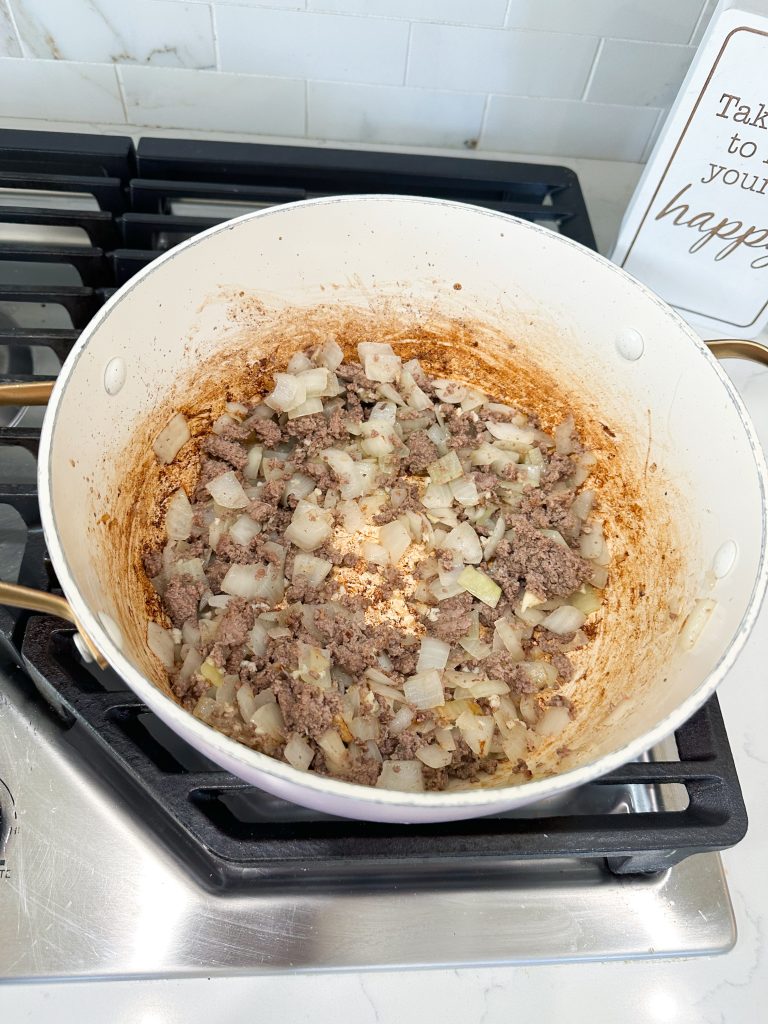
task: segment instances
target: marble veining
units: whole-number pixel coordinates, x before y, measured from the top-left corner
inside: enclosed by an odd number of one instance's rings
[[[10,0],[25,56],[47,59],[140,64],[185,68],[210,69],[216,65],[211,12],[207,4],[171,2],[167,0]]]
[[[7,6],[6,0],[0,0],[0,58],[7,57],[21,57],[21,50],[11,17],[10,12]]]

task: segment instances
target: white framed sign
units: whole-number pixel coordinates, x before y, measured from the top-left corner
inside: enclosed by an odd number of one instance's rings
[[[720,3],[669,116],[623,220],[612,260],[646,283],[696,326],[721,335],[756,338],[768,328],[768,2],[745,4]]]

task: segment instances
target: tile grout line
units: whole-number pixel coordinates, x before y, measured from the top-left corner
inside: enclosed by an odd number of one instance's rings
[[[411,53],[411,48],[413,29],[413,22],[409,22],[405,59],[404,71],[402,84],[403,86],[407,85]]]
[[[600,37],[595,53],[583,90],[578,102],[587,102],[587,97],[595,76],[599,61],[603,53],[605,42],[605,37]]]
[[[210,17],[212,35],[213,41],[215,71],[222,71],[221,64],[221,59],[218,36],[214,4],[209,4],[208,6]]]
[[[476,148],[482,148],[482,141],[486,126],[490,104],[491,93],[486,93],[477,140],[477,144]]]
[[[129,123],[127,108],[127,101],[119,65],[113,63],[113,68],[115,73],[121,105],[122,106],[125,123]]]

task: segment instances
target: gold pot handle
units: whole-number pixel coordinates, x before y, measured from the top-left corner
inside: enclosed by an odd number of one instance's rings
[[[727,339],[723,338],[704,342],[717,359],[732,358],[750,360],[768,366],[768,346],[755,340],[735,339]]]
[[[55,382],[51,381],[32,381],[34,382],[15,383],[0,385],[0,406],[39,406],[46,405],[50,399]]]
[[[62,597],[15,584],[0,582],[0,604],[56,616],[73,624],[77,630],[93,660],[103,669],[107,667],[107,662],[81,627],[77,618],[67,600]]]

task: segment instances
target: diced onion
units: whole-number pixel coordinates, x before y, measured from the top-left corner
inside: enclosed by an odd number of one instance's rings
[[[275,373],[275,389],[264,399],[267,405],[279,412],[286,412],[303,404],[307,398],[305,384],[297,377],[291,374],[283,373]]]
[[[236,699],[240,710],[241,716],[245,722],[250,722],[257,709],[252,689],[249,684],[242,684],[236,693]]]
[[[441,670],[445,668],[451,649],[449,644],[436,638],[426,635],[422,637],[420,651],[416,667],[417,674],[430,669]]]
[[[454,751],[457,746],[453,733],[453,730],[449,728],[437,728],[434,734],[437,742],[445,751]]]
[[[566,455],[571,454],[574,450],[574,442],[573,438],[574,426],[573,416],[569,416],[566,420],[561,423],[555,428],[554,435],[556,453],[560,455]]]
[[[166,532],[169,540],[187,540],[192,530],[194,511],[184,490],[179,488],[170,498],[166,511]]]
[[[320,363],[332,371],[336,370],[343,360],[344,356],[343,351],[334,339],[330,339],[322,345],[317,354],[316,361]]]
[[[421,762],[417,760],[401,761],[390,760],[383,763],[380,776],[376,784],[376,788],[388,789],[403,792],[423,792],[425,788]]]
[[[298,374],[308,369],[312,368],[312,361],[304,352],[298,351],[293,354],[288,362],[286,369],[289,374]]]
[[[389,724],[388,729],[390,735],[399,735],[412,724],[414,717],[414,713],[412,709],[404,705],[398,709],[393,716]]]
[[[456,381],[441,379],[437,379],[432,382],[435,391],[439,399],[443,402],[449,404],[460,404],[468,396],[468,390],[466,386]]]
[[[530,447],[535,439],[534,429],[521,427],[511,422],[488,422],[486,426],[489,432],[499,443],[501,447],[509,447],[514,450],[520,450]]]
[[[317,397],[311,397],[288,411],[288,419],[291,420],[299,418],[303,416],[312,415],[323,412],[323,404],[321,399]]]
[[[249,600],[262,600],[273,606],[279,603],[283,597],[285,584],[282,564],[232,564],[220,584],[223,592]],[[272,548],[280,548],[275,543]]]
[[[501,680],[487,679],[481,679],[464,688],[455,688],[454,693],[457,698],[468,697],[479,699],[495,696],[505,695],[510,692],[510,688],[508,684]]]
[[[580,610],[586,617],[599,610],[602,605],[602,597],[597,589],[590,585],[585,583],[580,590],[570,596],[569,603]]]
[[[347,532],[354,534],[364,529],[366,525],[366,519],[359,504],[353,500],[341,502],[337,507],[341,515],[344,528]]]
[[[324,395],[328,388],[330,375],[328,369],[324,367],[311,367],[301,371],[298,375],[299,380],[304,384],[307,399],[314,398]]]
[[[348,453],[334,448],[330,448],[320,452],[320,458],[327,462],[339,480],[340,484],[339,489],[342,499],[349,500],[362,496],[364,492],[363,480],[359,472],[358,465]]]
[[[393,382],[397,379],[401,369],[402,362],[400,357],[396,355],[389,344],[364,342],[358,345],[358,355],[363,366],[365,375],[370,380],[380,382]]]
[[[298,675],[304,682],[317,686],[322,689],[328,689],[331,685],[331,660],[328,651],[318,647],[300,641],[298,647],[299,652],[298,659]]]
[[[232,703],[235,698],[235,689],[238,676],[230,675],[224,677],[223,681],[217,689],[215,698],[217,702],[222,704],[227,703]]]
[[[418,709],[427,709],[443,705],[445,701],[443,688],[440,673],[433,669],[418,673],[408,678],[403,685],[403,691],[407,701]]]
[[[333,567],[331,562],[308,553],[299,551],[294,558],[292,580],[306,579],[312,587],[319,586],[328,575]]]
[[[514,764],[527,753],[527,739],[528,733],[526,725],[518,720],[512,720],[503,710],[495,711],[493,716],[500,733],[503,751],[506,757]]]
[[[257,480],[263,454],[263,447],[258,445],[253,445],[249,450],[245,467],[243,469],[243,473],[247,480]]]
[[[399,388],[402,395],[405,396],[408,406],[415,411],[421,411],[431,408],[432,404],[431,400],[416,382],[411,372],[404,366],[399,377]]]
[[[468,565],[463,571],[458,581],[458,585],[490,607],[496,607],[501,596],[501,588],[489,577],[484,573]]]
[[[690,613],[686,619],[680,634],[680,642],[685,649],[690,650],[695,646],[704,628],[708,622],[716,606],[716,601],[706,598],[696,600]]]
[[[189,679],[198,672],[202,664],[203,659],[198,650],[194,648],[190,648],[179,671],[179,675],[180,679],[185,680]]]
[[[452,451],[431,463],[426,468],[432,483],[445,484],[453,480],[457,479],[463,475],[463,469],[455,451]]]
[[[250,720],[255,729],[257,735],[266,735],[276,740],[284,739],[285,733],[285,723],[278,704],[274,702],[268,702],[257,708]]]
[[[476,756],[481,757],[487,755],[495,728],[495,722],[492,716],[476,715],[469,711],[464,711],[456,720],[456,725],[459,729],[464,740]]]
[[[319,737],[317,741],[327,760],[330,765],[339,765],[347,759],[347,750],[338,732],[334,729],[329,729]]]
[[[314,757],[314,750],[304,738],[294,733],[285,745],[284,752],[285,757],[289,764],[296,769],[302,771],[308,770]]]
[[[564,706],[556,706],[545,709],[534,726],[534,730],[538,735],[545,736],[552,736],[558,734],[563,731],[570,721],[570,715],[568,709]]]
[[[181,413],[177,413],[157,436],[152,446],[154,452],[160,462],[167,465],[172,462],[180,450],[191,436],[186,419]]]
[[[260,657],[266,653],[267,645],[267,631],[262,622],[256,621],[249,634],[249,645],[254,655]]]
[[[475,481],[471,477],[463,476],[450,482],[449,486],[454,499],[463,507],[473,507],[479,504],[480,499]]]
[[[431,768],[438,769],[445,767],[452,762],[452,752],[442,749],[437,743],[424,746],[420,748],[416,751],[416,757],[426,765]]]
[[[446,508],[450,506],[452,499],[452,493],[448,484],[429,483],[421,499],[421,503],[427,508],[431,509]]]
[[[362,553],[365,560],[376,565],[385,566],[390,564],[390,558],[389,551],[381,545],[372,541],[365,541],[362,546]]]
[[[411,537],[410,532],[402,520],[398,519],[379,527],[379,540],[382,547],[386,549],[392,564],[396,565],[411,544]]]
[[[174,652],[175,650],[173,638],[170,632],[154,621],[149,621],[147,625],[147,643],[149,648],[167,669],[172,669],[174,665]]]
[[[493,557],[500,542],[503,539],[506,527],[504,518],[500,513],[490,534],[483,542],[483,556],[486,561]]]
[[[330,537],[332,530],[331,514],[305,500],[300,500],[293,514],[292,520],[285,532],[285,538],[304,551],[310,552],[318,548]]]
[[[251,542],[261,532],[261,526],[253,520],[248,515],[241,515],[233,524],[230,528],[229,535],[234,542],[246,548]]]
[[[396,702],[405,703],[406,698],[403,693],[391,686],[381,683],[369,678],[368,681],[368,686],[371,691],[376,694]]]
[[[498,635],[505,649],[512,657],[516,661],[523,661],[525,657],[521,642],[521,638],[519,633],[513,626],[509,620],[505,618],[501,618],[496,621],[495,626],[495,631]]]
[[[244,508],[249,504],[249,500],[242,486],[232,470],[217,477],[209,482],[206,487],[216,503],[224,508],[231,509]]]
[[[484,558],[481,544],[476,532],[470,524],[464,521],[449,532],[443,543],[442,548],[456,552],[465,564],[480,564]]]
[[[582,627],[586,619],[585,613],[572,605],[564,604],[553,611],[542,621],[541,626],[558,635],[565,635],[574,632]]]
[[[370,420],[360,424],[363,439],[361,446],[364,453],[378,458],[391,454],[395,448],[396,436],[391,425],[385,420]]]

